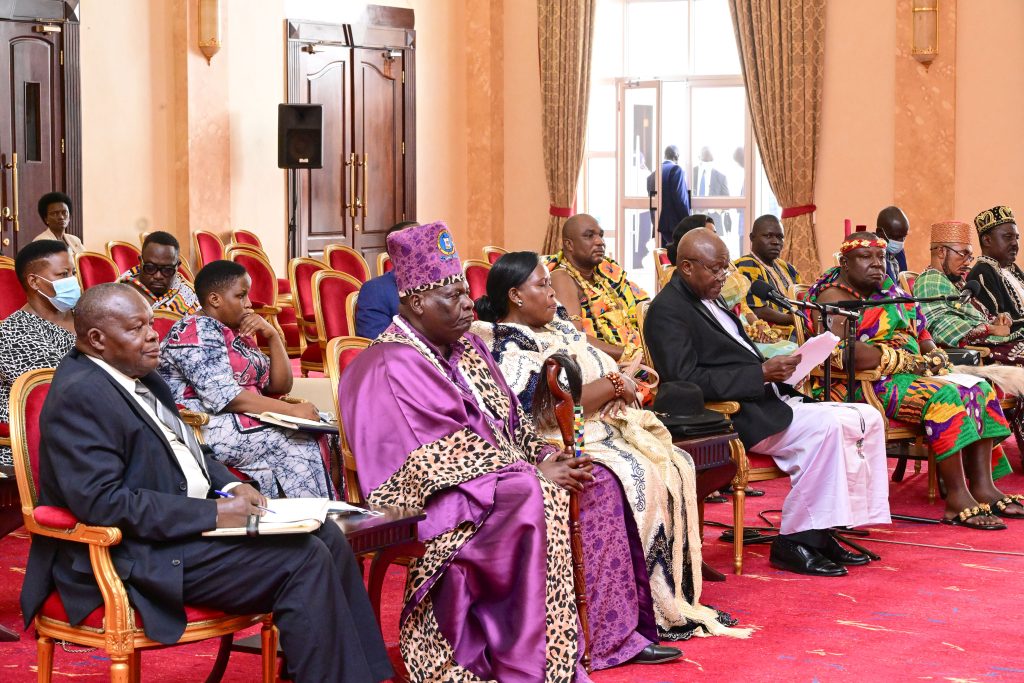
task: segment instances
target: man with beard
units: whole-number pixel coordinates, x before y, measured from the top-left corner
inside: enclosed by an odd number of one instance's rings
[[[783,505],[780,533],[772,545],[770,560],[774,567],[803,574],[832,577],[847,575],[847,566],[868,564],[868,556],[845,550],[829,532],[829,528],[890,522],[883,422],[878,412],[866,406],[808,402],[786,382],[801,359],[798,355],[780,355],[766,360],[746,334],[738,318],[719,298],[731,264],[727,247],[718,236],[707,230],[692,230],[680,240],[676,272],[651,304],[644,331],[651,357],[662,382],[687,381],[700,385],[706,401],[737,401],[741,407],[732,419],[746,449],[772,456],[777,466],[791,476],[792,488]]]
[[[973,301],[933,301],[922,303],[921,309],[927,321],[927,328],[933,339],[941,346],[954,348],[969,345],[989,347],[989,357],[1000,364],[1024,365],[1024,330],[1011,331],[1010,314],[987,315],[983,307]],[[944,222],[932,225],[931,265],[919,275],[914,285],[914,295],[923,298],[957,295],[963,290],[966,276],[974,259],[970,238],[970,225],[962,222]]]
[[[156,231],[147,235],[143,243],[140,258],[140,263],[122,274],[118,281],[131,285],[144,296],[153,310],[165,310],[185,316],[196,312],[200,307],[200,303],[192,285],[177,272],[180,262],[180,246],[176,238],[168,232]]]
[[[751,253],[742,257],[735,262],[737,269],[752,282],[762,280],[771,285],[784,296],[788,296],[790,287],[801,282],[800,275],[794,267],[779,257],[786,241],[783,226],[777,217],[770,214],[759,216],[754,222],[750,234]],[[792,316],[775,304],[760,299],[749,293],[746,302],[755,315],[769,324],[783,326],[792,325]]]
[[[994,515],[1024,519],[1024,508],[1015,496],[1004,495],[996,486],[993,478],[1010,472],[1005,457],[997,456],[993,473],[993,446],[1011,434],[994,391],[987,382],[968,383],[942,380],[942,376],[949,373],[948,357],[933,342],[918,304],[884,302],[903,293],[885,273],[886,244],[875,235],[867,232],[856,232],[847,237],[840,249],[840,265],[827,271],[808,291],[808,300],[829,305],[852,300],[878,300],[878,304],[860,309],[852,360],[857,371],[877,370],[881,377],[871,386],[889,418],[909,422],[924,423],[924,440],[935,455],[938,470],[947,487],[945,523],[977,529],[994,530],[1007,528]],[[831,388],[816,387],[816,391],[838,401],[864,401],[860,387],[849,397],[843,372],[834,372]],[[835,318],[831,330],[843,340],[847,339],[846,318]],[[845,340],[832,355],[833,368],[842,371]]]
[[[624,269],[613,260],[605,256],[604,232],[596,219],[586,214],[578,214],[566,220],[561,233],[563,250],[548,258],[548,266],[552,273],[552,284],[558,300],[565,308],[570,320],[581,331],[585,333],[591,343],[621,363],[628,362],[642,351],[637,319],[637,304],[650,298],[645,292],[628,280]]]
[[[974,220],[979,237],[982,254],[966,279],[979,282],[981,290],[977,298],[989,314],[1008,313],[1012,333],[1024,329],[1024,272],[1015,262],[1018,251],[1019,235],[1012,209],[1007,206],[997,206],[977,214]]]

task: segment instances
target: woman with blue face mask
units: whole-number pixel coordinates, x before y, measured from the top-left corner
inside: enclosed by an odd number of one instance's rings
[[[27,300],[25,305],[12,313],[0,323],[0,422],[7,423],[10,391],[15,380],[24,373],[41,368],[55,368],[75,343],[74,323],[71,311],[80,296],[79,284],[73,273],[71,258],[66,244],[55,240],[40,240],[29,243],[18,254],[15,260],[15,271]],[[12,466],[11,451],[6,447],[0,447],[0,465]]]

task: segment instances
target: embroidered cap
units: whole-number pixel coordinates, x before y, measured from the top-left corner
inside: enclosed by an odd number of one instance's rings
[[[960,221],[946,221],[932,224],[931,229],[931,244],[938,244],[947,243],[958,244],[970,244],[971,239],[970,224]]]
[[[439,221],[429,224],[409,227],[391,234],[387,238],[387,249],[392,261],[400,297],[465,280],[460,259],[449,231],[445,223]]]
[[[979,237],[997,226],[1009,223],[1016,223],[1012,210],[1009,206],[996,206],[991,209],[983,211],[976,216],[974,221]]]

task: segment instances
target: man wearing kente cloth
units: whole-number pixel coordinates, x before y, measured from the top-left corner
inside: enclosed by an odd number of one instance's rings
[[[591,344],[608,354],[622,365],[627,363],[641,352],[641,343],[637,320],[637,304],[650,298],[645,292],[627,279],[624,269],[612,259],[606,257],[602,228],[593,217],[586,214],[577,214],[568,219],[561,230],[562,250],[548,259],[548,266],[552,273],[552,284],[558,300],[565,308],[570,320],[576,328],[586,334]]]
[[[592,664],[598,669],[629,661],[654,663],[677,658],[679,650],[659,646],[642,546],[621,493],[588,498],[584,485],[607,476],[586,457],[576,459],[539,438],[481,339],[467,332],[473,319],[473,307],[450,233],[442,222],[396,231],[387,238],[401,303],[392,325],[344,371],[338,393],[344,430],[357,462],[361,489],[372,504],[423,508],[428,515],[418,528],[427,553],[411,563],[401,621],[400,647],[414,681],[589,681],[578,660],[582,644],[578,632],[569,541],[567,489],[581,490],[581,522],[584,527],[584,563],[591,552],[617,558],[617,571],[588,575],[587,592],[592,610],[607,616],[591,620]]]
[[[1012,332],[1009,313],[988,314],[984,306],[973,299],[966,301],[937,301],[921,303],[921,309],[927,321],[927,329],[936,343],[944,347],[984,346],[990,350],[989,358],[1001,364],[1024,366],[1024,328]],[[970,237],[971,227],[968,223],[952,221],[932,224],[930,266],[919,274],[914,285],[914,295],[923,298],[958,296],[964,291],[965,277],[974,258]]]
[[[736,260],[735,267],[752,283],[760,279],[774,287],[782,296],[787,297],[792,286],[801,282],[800,276],[796,268],[780,258],[785,244],[785,235],[783,227],[778,218],[770,214],[765,214],[757,218],[753,223],[750,234],[751,252]],[[756,316],[772,325],[783,326],[792,326],[792,315],[775,304],[761,299],[749,293],[745,301]]]
[[[969,387],[941,379],[950,366],[945,354],[933,342],[918,304],[881,304],[860,310],[853,361],[857,370],[880,370],[881,378],[872,386],[890,418],[911,422],[924,422],[926,443],[931,448],[948,491],[943,522],[979,529],[1002,529],[1006,526],[994,516],[1023,517],[1024,509],[1015,496],[1006,496],[996,487],[993,479],[1010,472],[1005,457],[997,457],[993,473],[993,446],[1011,433],[992,387],[982,380]],[[847,237],[840,249],[840,266],[827,271],[809,290],[809,300],[821,303],[892,298],[904,294],[885,273],[885,241],[872,233],[858,232]],[[846,337],[845,319],[837,317],[831,328],[844,341],[833,355],[833,367],[842,371],[842,352]],[[848,400],[844,372],[835,372],[830,393],[831,400]],[[853,400],[864,400],[858,387]]]
[[[1018,251],[1019,235],[1012,209],[1007,206],[997,206],[977,214],[974,221],[979,237],[982,255],[967,276],[967,280],[979,282],[981,289],[977,298],[988,314],[995,315],[1006,313],[1010,319],[1011,332],[1017,332],[1024,328],[1024,271],[1015,262]]]

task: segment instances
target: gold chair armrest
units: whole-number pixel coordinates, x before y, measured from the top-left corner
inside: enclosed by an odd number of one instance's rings
[[[277,397],[277,401],[278,400],[291,404],[299,404],[309,402],[304,399],[293,397],[287,394]]]
[[[869,370],[855,371],[854,380],[861,382],[871,382],[879,380],[882,375],[878,369]],[[833,368],[832,373],[833,380],[840,377],[845,380],[847,375],[845,370]],[[824,376],[824,372],[819,366],[811,370],[811,376],[820,378]]]
[[[180,409],[179,413],[183,422],[194,429],[200,427],[207,425],[209,422],[210,416],[206,413],[184,409]]]
[[[0,447],[6,447],[10,448],[11,446],[11,442],[10,438],[6,437],[0,437]]]
[[[69,529],[54,528],[41,525],[32,517],[23,515],[26,528],[30,533],[62,540],[83,543],[93,546],[111,546],[119,544],[122,539],[122,532],[118,527],[92,526],[80,523]]]
[[[280,312],[281,308],[278,306],[262,306],[253,308],[255,314],[265,317],[270,316],[276,316]]]
[[[705,403],[705,408],[729,416],[739,412],[740,406],[738,402],[734,401],[714,401]]]
[[[966,350],[972,350],[978,352],[981,358],[985,358],[991,356],[991,349],[987,347],[979,346],[967,345],[963,347]]]

